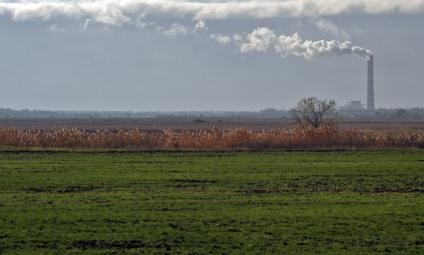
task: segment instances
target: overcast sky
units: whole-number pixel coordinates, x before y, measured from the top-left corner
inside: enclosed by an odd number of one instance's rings
[[[57,110],[255,110],[270,107],[279,109],[292,107],[301,97],[312,96],[336,100],[341,105],[351,100],[366,100],[366,57],[372,53],[375,57],[375,95],[376,107],[424,107],[424,0],[296,0],[266,1],[134,0],[74,1],[50,0],[0,1],[0,107]]]

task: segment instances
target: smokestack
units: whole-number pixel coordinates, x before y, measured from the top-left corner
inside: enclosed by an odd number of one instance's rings
[[[367,78],[367,110],[369,111],[373,111],[375,110],[374,93],[374,78],[373,65],[374,59],[373,55],[370,55],[367,63],[368,67]]]

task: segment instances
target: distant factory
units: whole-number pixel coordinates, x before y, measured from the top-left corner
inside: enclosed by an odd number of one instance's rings
[[[365,110],[365,108],[361,101],[357,100],[353,101],[351,101],[346,104],[345,105],[340,107],[340,110],[351,111],[361,111]]]

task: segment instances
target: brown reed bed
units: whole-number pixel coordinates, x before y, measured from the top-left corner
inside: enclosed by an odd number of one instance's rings
[[[254,131],[246,129],[228,129],[220,130],[215,128],[203,130],[187,130],[177,131],[173,130],[151,131],[145,131],[137,129],[123,130],[99,130],[91,131],[82,129],[70,128],[32,129],[0,128],[0,146],[4,147],[49,148],[79,148],[112,149],[159,150],[253,150],[280,149],[326,149],[397,148],[424,148],[424,132],[418,131],[387,130],[383,131],[356,129],[323,128],[313,129],[281,129],[269,131]]]

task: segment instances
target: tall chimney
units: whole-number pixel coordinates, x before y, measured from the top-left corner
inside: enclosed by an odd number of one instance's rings
[[[367,77],[367,110],[369,111],[373,111],[375,110],[374,93],[374,78],[373,65],[374,59],[373,55],[371,55],[367,63],[368,68]]]

